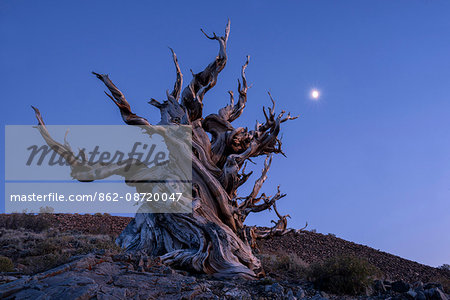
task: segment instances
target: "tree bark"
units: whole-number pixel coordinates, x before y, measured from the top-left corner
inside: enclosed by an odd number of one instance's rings
[[[275,115],[275,102],[269,94],[272,104],[270,109],[263,108],[265,123],[257,123],[253,131],[241,127],[235,128],[231,123],[241,116],[246,105],[248,88],[245,71],[249,63],[249,56],[241,69],[241,78],[238,82],[238,101],[234,101],[234,94],[230,91],[230,103],[214,114],[203,117],[203,100],[206,93],[215,86],[219,74],[224,68],[227,62],[226,48],[230,30],[230,22],[227,23],[224,36],[208,35],[202,31],[206,37],[219,43],[219,52],[215,59],[201,72],[194,75],[187,87],[182,90],[183,77],[175,53],[171,50],[176,70],[176,79],[172,93],[167,92],[167,99],[162,102],[152,99],[149,103],[159,109],[161,114],[160,125],[192,125],[192,193],[193,209],[191,214],[147,213],[139,212],[117,239],[117,243],[128,251],[145,251],[151,255],[161,257],[162,261],[175,267],[197,272],[211,274],[223,278],[236,277],[255,278],[263,274],[261,264],[252,251],[256,244],[255,239],[285,234],[293,230],[287,228],[287,216],[281,216],[276,209],[276,202],[285,196],[279,190],[271,197],[260,191],[265,180],[272,161],[272,154],[282,153],[279,135],[281,123],[297,118],[283,112]],[[53,140],[47,130],[39,111],[34,107],[39,124],[39,131],[47,143],[70,164],[73,177],[81,181],[90,181],[106,178],[112,175],[122,175],[128,184],[137,178],[129,178],[120,167],[95,165],[88,167],[82,164],[84,154],[75,155],[67,143],[61,144]],[[150,127],[150,121],[133,113],[130,105],[123,94],[105,74],[92,73],[105,84],[111,94],[106,93],[119,109],[123,120],[126,124]],[[248,196],[238,197],[238,188],[247,181],[252,173],[245,173],[246,162],[257,156],[267,156],[264,165],[261,176],[255,181],[252,191]],[[279,220],[273,221],[275,227],[268,229],[244,226],[247,215],[274,208]],[[137,173],[144,179],[148,173],[154,175],[161,171],[157,167],[151,170],[142,165]],[[178,176],[174,170],[173,176]]]

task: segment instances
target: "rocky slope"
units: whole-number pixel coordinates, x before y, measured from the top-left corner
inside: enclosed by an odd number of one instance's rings
[[[344,240],[331,235],[327,235],[306,231],[298,235],[289,234],[281,237],[274,237],[270,239],[260,241],[259,246],[262,252],[267,253],[278,253],[283,252],[294,253],[308,264],[338,255],[349,255],[364,258],[379,269],[387,279],[395,281],[400,280],[411,282],[420,281],[427,282],[448,277],[448,273],[443,270],[425,265],[365,246]]]
[[[442,287],[437,284],[424,285],[420,282],[413,286],[405,286],[405,282],[379,282],[380,286],[373,291],[370,296],[359,296],[355,297],[330,295],[314,289],[313,285],[305,281],[283,281],[277,282],[267,278],[254,281],[236,280],[217,280],[210,276],[202,275],[190,275],[185,272],[174,270],[162,264],[157,260],[140,253],[111,255],[111,253],[99,252],[76,257],[70,262],[48,271],[30,276],[23,276],[19,279],[0,285],[0,299],[7,299],[225,299],[256,299],[260,300],[273,299],[284,299],[288,300],[305,299],[323,300],[330,299],[448,299],[447,295],[441,291]]]
[[[318,290],[302,276],[298,276],[298,270],[278,266],[264,278],[254,281],[231,280],[225,281],[217,280],[210,276],[191,274],[164,266],[158,260],[141,253],[133,254],[123,253],[114,246],[113,239],[129,222],[130,218],[95,215],[55,215],[47,214],[38,216],[22,216],[0,215],[0,255],[12,258],[17,269],[13,272],[0,273],[0,299],[15,299],[200,299],[356,299],[349,296],[335,296]],[[379,269],[383,274],[383,280],[378,280],[367,290],[367,294],[356,297],[360,299],[447,299],[448,295],[443,292],[450,281],[450,275],[448,271],[427,266],[328,235],[306,231],[296,235],[292,234],[259,241],[259,254],[263,257],[287,257],[295,262],[301,270],[302,266],[310,264],[341,254],[351,255],[364,258]],[[23,263],[41,261],[45,262],[49,259],[53,259],[47,271],[34,273],[18,262]],[[62,256],[55,258],[56,248]],[[66,260],[61,266],[61,257]]]
[[[298,235],[290,234],[257,242],[262,253],[294,253],[302,260],[307,263],[317,262],[336,255],[343,254],[352,255],[364,258],[381,270],[388,280],[403,280],[409,282],[413,282],[418,281],[427,282],[448,276],[448,273],[440,269],[431,267],[362,245],[347,241],[336,237],[332,235],[326,235],[309,231],[305,231]],[[50,222],[49,226],[61,231],[67,231],[74,230],[85,233],[104,234],[118,235],[127,225],[131,218],[105,215],[50,214],[45,216]],[[0,228],[1,226],[1,216],[0,218]]]

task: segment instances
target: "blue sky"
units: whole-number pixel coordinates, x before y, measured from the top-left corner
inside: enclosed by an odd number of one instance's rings
[[[197,73],[217,54],[217,43],[207,40],[199,30],[223,32],[227,18],[231,18],[231,33],[228,47],[229,61],[216,86],[205,98],[206,113],[214,113],[228,101],[228,89],[236,91],[240,68],[248,53],[252,58],[246,76],[252,86],[248,94],[248,106],[236,126],[253,126],[256,120],[263,120],[261,106],[269,104],[268,91],[275,97],[278,107],[301,116],[283,127],[284,149],[288,157],[275,157],[264,190],[268,194],[275,192],[277,184],[289,195],[278,204],[280,212],[291,214],[290,227],[302,227],[307,220],[310,228],[434,266],[450,262],[450,117],[450,2],[446,1],[219,1],[38,1],[2,0],[0,4],[0,78],[2,94],[1,124],[35,124],[30,105],[38,106],[48,124],[121,124],[119,113],[103,93],[104,87],[90,72],[108,73],[126,95],[135,112],[157,121],[159,112],[147,104],[150,97],[164,101],[165,91],[173,86],[175,75],[168,46],[176,50],[186,83],[190,80],[190,69]],[[249,217],[249,224],[268,225],[273,215],[265,213]],[[313,87],[321,91],[320,101],[312,101],[308,95]]]

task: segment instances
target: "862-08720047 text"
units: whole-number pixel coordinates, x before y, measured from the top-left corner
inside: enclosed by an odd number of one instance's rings
[[[72,194],[66,195],[61,193],[51,192],[46,194],[30,193],[32,194],[11,194],[9,200],[12,202],[84,202],[93,202],[97,201],[102,202],[118,202],[124,200],[130,202],[154,202],[161,201],[165,202],[167,201],[178,202],[184,193],[128,193],[122,194],[114,192],[109,193],[99,192],[88,194]]]

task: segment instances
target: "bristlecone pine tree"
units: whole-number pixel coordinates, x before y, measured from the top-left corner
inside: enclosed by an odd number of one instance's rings
[[[203,100],[206,93],[215,86],[219,74],[225,67],[227,60],[226,46],[230,31],[230,22],[228,21],[224,36],[209,35],[202,31],[208,39],[219,42],[219,52],[215,59],[201,72],[193,75],[191,82],[182,90],[182,74],[175,54],[172,50],[173,59],[176,69],[176,79],[173,90],[162,103],[152,99],[149,103],[160,110],[161,118],[160,125],[192,125],[192,187],[193,211],[189,214],[168,214],[138,213],[117,239],[117,243],[129,251],[145,251],[151,255],[160,257],[164,263],[180,268],[196,272],[211,274],[221,278],[238,277],[255,278],[264,274],[260,261],[252,252],[252,248],[256,247],[256,239],[285,234],[296,230],[287,228],[287,217],[279,214],[276,208],[276,201],[284,197],[279,188],[273,196],[259,193],[272,161],[272,154],[282,153],[281,142],[278,137],[281,123],[297,118],[283,112],[275,115],[275,103],[271,96],[272,108],[263,108],[265,123],[257,123],[253,131],[240,127],[233,127],[232,122],[240,117],[246,105],[248,86],[245,73],[249,60],[249,56],[241,69],[241,79],[238,83],[238,98],[236,102],[230,90],[230,103],[216,113],[203,117]],[[82,181],[98,180],[116,174],[122,174],[121,169],[96,165],[86,167],[80,160],[83,154],[75,155],[67,143],[61,144],[52,139],[45,126],[39,110],[33,107],[39,123],[38,129],[49,146],[66,160],[71,168],[73,178]],[[133,113],[129,104],[122,92],[114,85],[107,75],[92,73],[104,83],[111,93],[106,95],[119,107],[123,121],[129,125],[150,126],[150,121]],[[245,197],[238,197],[237,191],[247,180],[252,173],[245,173],[246,161],[259,156],[266,156],[261,176],[256,180],[250,194]],[[266,229],[243,225],[248,214],[274,208],[278,219],[272,228]],[[133,180],[125,176],[125,180]]]

